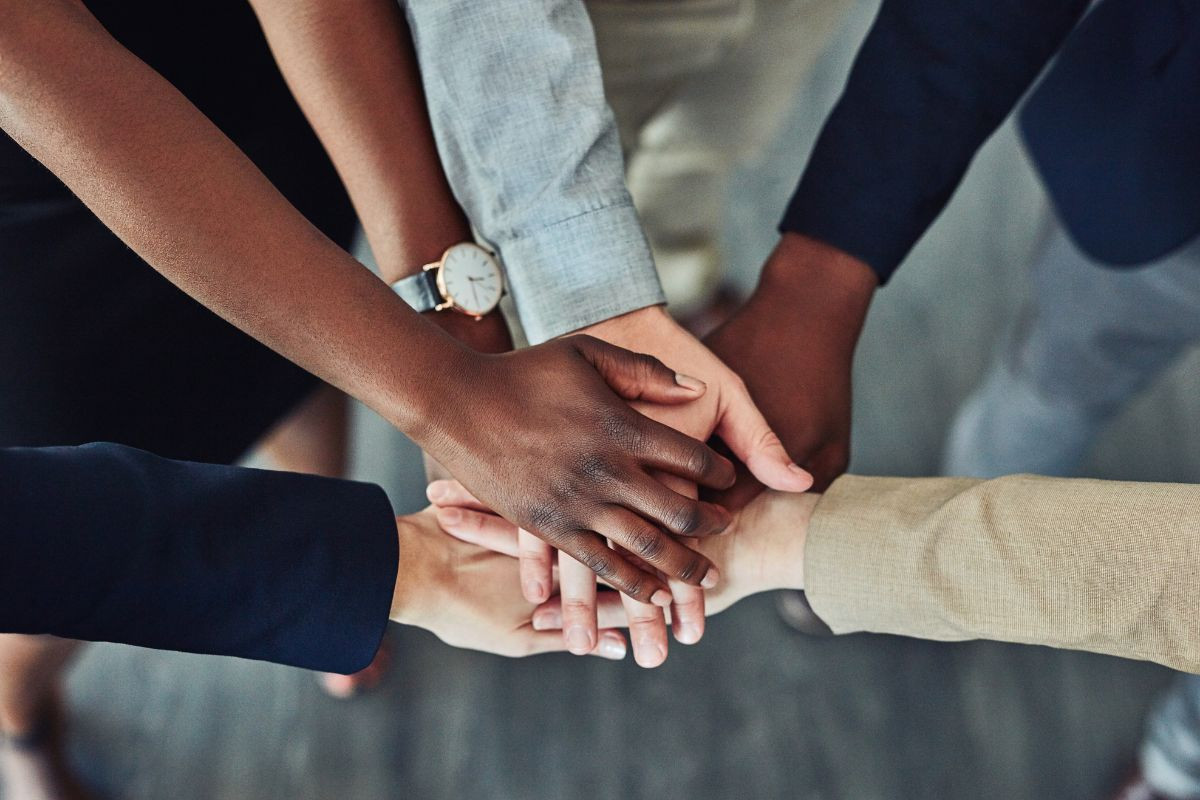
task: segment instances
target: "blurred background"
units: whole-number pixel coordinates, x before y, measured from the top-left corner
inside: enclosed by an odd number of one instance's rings
[[[347,702],[325,696],[310,673],[269,665],[99,645],[88,650],[70,682],[74,756],[94,785],[130,799],[306,798],[854,798],[1089,798],[1101,795],[1133,755],[1146,707],[1171,676],[1165,669],[1098,656],[992,643],[940,644],[874,636],[814,639],[795,634],[779,620],[772,597],[758,595],[713,620],[701,645],[674,646],[666,666],[653,670],[561,655],[516,662],[450,649],[423,632],[396,628],[395,666],[381,689]],[[1018,311],[1029,263],[1047,226],[1047,203],[1010,123],[986,146],[951,205],[891,284],[877,295],[857,358],[853,471],[865,474],[936,475],[948,422],[984,370],[993,347]],[[777,234],[761,222],[778,218],[878,4],[858,1],[813,71],[778,142],[737,175],[727,217],[727,247],[734,285],[748,292]],[[1200,362],[1194,353],[1117,420],[1097,443],[1083,473],[1097,477],[1200,482]],[[423,506],[423,475],[417,450],[371,413],[356,409],[354,477],[383,483],[400,514]]]

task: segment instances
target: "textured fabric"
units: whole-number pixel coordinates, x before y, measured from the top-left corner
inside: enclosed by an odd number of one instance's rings
[[[736,168],[759,157],[780,132],[801,96],[805,81],[850,4],[843,0],[589,0],[586,4],[594,26],[606,96],[613,109],[627,161],[627,182],[651,247],[667,298],[677,317],[703,310],[726,277],[722,238],[731,178]]]
[[[827,242],[867,262],[884,282],[945,206],[979,147],[1007,115],[1074,26],[1089,0],[886,0],[858,54],[842,96],[825,124],[780,229],[802,233]]]
[[[860,51],[842,97],[828,120],[781,227],[825,240],[869,263],[885,281],[945,205],[979,147],[1006,116],[1060,46],[1063,51],[1031,98],[1021,125],[1031,153],[1072,236],[1092,257],[1110,264],[1136,264],[1161,257],[1200,232],[1200,84],[1200,4],[1193,0],[1148,3],[1143,0],[1102,0],[1073,35],[1072,28],[1089,4],[1086,0],[887,0]]]
[[[327,671],[352,672],[367,666],[375,654],[388,619],[397,571],[398,539],[389,499],[377,486],[308,476],[165,460],[128,447],[104,444],[70,448],[0,448],[0,582],[6,589],[0,604],[0,632],[53,634],[74,639],[118,642],[154,648],[243,657]]]
[[[805,590],[814,609],[836,634],[868,631],[947,641],[989,639],[1083,650],[1153,661],[1188,672],[1200,672],[1200,491],[1200,486],[1060,479],[1021,475],[989,480],[842,477],[816,506],[805,547]]]
[[[1018,325],[1002,341],[980,388],[965,402],[951,427],[942,472],[954,476],[988,477],[1025,472],[1047,475],[1073,475],[1104,425],[1200,340],[1200,240],[1172,255],[1138,270],[1113,270],[1090,260],[1059,227],[1054,229],[1032,270],[1032,285]]]
[[[624,181],[622,156],[614,119],[604,97],[592,26],[580,0],[402,0],[413,34],[439,153],[452,189],[480,237],[501,256],[513,301],[530,342],[536,343],[629,311],[665,302],[651,255]]]
[[[1147,721],[1146,736],[1140,751],[1140,763],[1146,782],[1159,792],[1169,797],[1189,798],[1200,797],[1200,675],[1183,675],[1178,677],[1170,690],[1159,700]]]

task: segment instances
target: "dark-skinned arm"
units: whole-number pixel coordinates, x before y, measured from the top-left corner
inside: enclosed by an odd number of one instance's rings
[[[886,0],[858,54],[842,96],[825,125],[780,227],[783,238],[769,259],[753,299],[706,343],[741,375],[791,455],[814,474],[817,488],[823,488],[846,469],[850,450],[850,374],[854,351],[874,289],[886,281],[945,206],[979,148],[1009,113],[1060,46],[1087,7],[1087,0]],[[727,502],[738,505],[762,489],[744,474]]]
[[[728,524],[728,514],[668,490],[649,473],[658,469],[712,486],[732,481],[732,465],[702,445],[631,410],[626,399],[684,403],[702,394],[657,361],[582,336],[496,357],[472,352],[414,313],[380,281],[309,224],[230,141],[165,80],[115,41],[83,7],[67,0],[34,3],[0,0],[0,127],[55,174],[124,242],[182,290],[273,349],[373,408],[429,451],[506,517],[552,541],[640,600],[670,602],[665,580],[615,555],[603,539],[629,542],[650,532],[665,539],[655,566],[698,584],[710,564],[666,535],[712,533]]]

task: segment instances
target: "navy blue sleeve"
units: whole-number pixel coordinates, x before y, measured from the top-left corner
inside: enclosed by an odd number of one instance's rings
[[[980,146],[1004,119],[1068,35],[1088,5],[1087,0],[886,0],[857,56],[844,91],[826,123],[779,229],[784,232],[802,233],[832,245],[868,263],[884,283],[945,206]]]
[[[236,656],[334,672],[353,672],[369,664],[388,622],[398,564],[397,533],[390,503],[382,490],[372,485],[286,473],[171,461],[126,447],[99,443],[82,447],[0,449],[0,600],[0,631],[49,634],[76,639],[119,642],[153,648]]]

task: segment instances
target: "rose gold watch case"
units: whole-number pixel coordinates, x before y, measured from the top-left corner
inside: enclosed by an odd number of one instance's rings
[[[434,311],[451,310],[470,317],[478,321],[497,308],[506,288],[503,271],[495,254],[477,244],[470,242],[464,242],[453,245],[445,250],[439,260],[423,266],[424,271],[437,270],[436,286],[444,302],[435,306]],[[481,313],[468,311],[459,306],[445,284],[443,266],[451,250],[461,247],[469,247],[477,249],[485,255],[495,266],[500,284],[500,294],[495,303],[489,308]]]

